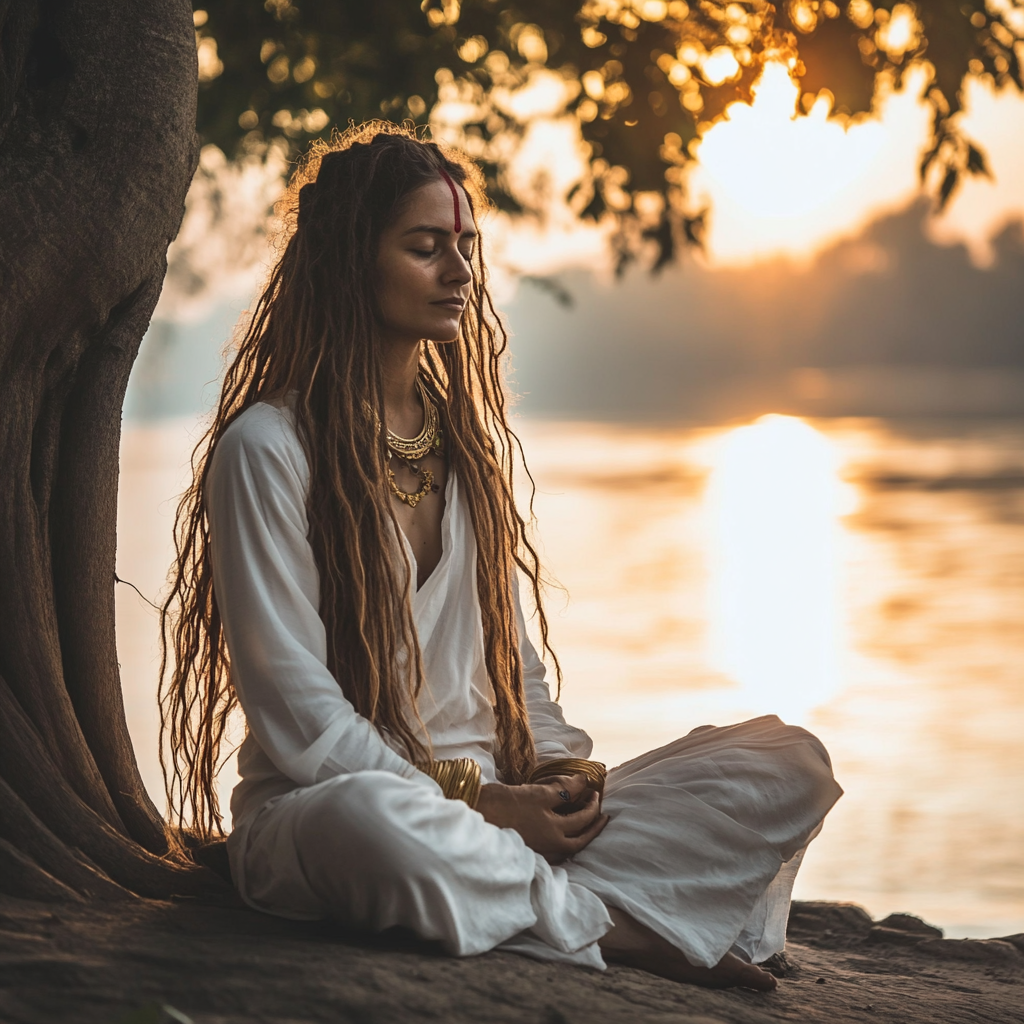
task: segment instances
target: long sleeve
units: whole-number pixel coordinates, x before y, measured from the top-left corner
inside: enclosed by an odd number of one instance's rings
[[[259,403],[236,420],[217,443],[208,480],[208,503],[215,592],[230,655],[232,680],[253,736],[277,769],[298,785],[310,785],[336,775],[371,769],[384,770],[412,779],[419,770],[386,744],[374,726],[355,711],[326,666],[326,632],[318,611],[320,582],[308,535],[305,501],[309,468],[288,411]]]
[[[567,757],[588,758],[593,748],[592,740],[587,733],[566,723],[560,706],[551,699],[549,686],[546,680],[546,669],[527,633],[517,580],[514,591],[520,652],[523,666],[524,689],[531,730],[534,740],[538,761],[542,762]]]

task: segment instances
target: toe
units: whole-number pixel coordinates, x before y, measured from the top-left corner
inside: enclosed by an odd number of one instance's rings
[[[778,980],[771,974],[753,965],[748,965],[750,970],[745,972],[745,976],[740,983],[743,986],[752,988],[758,991],[768,992],[773,991],[778,987]]]

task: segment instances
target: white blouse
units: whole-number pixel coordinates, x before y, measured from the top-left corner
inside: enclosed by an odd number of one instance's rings
[[[375,769],[413,778],[419,770],[353,707],[326,666],[326,631],[319,614],[319,577],[310,543],[305,505],[309,479],[308,464],[288,405],[257,403],[237,418],[216,444],[208,479],[208,501],[215,593],[231,659],[231,679],[246,717],[249,732],[237,755],[240,780],[230,801],[235,827],[272,797],[343,774]],[[484,782],[496,782],[493,692],[485,669],[482,626],[476,586],[476,544],[470,516],[454,473],[449,474],[442,528],[443,558],[423,585],[410,596],[426,677],[417,706],[436,758],[472,757],[481,764]],[[593,744],[585,733],[566,724],[558,705],[551,701],[543,664],[527,635],[517,592],[515,596],[529,720],[539,760],[589,756]],[[415,558],[405,535],[398,533],[416,580]]]

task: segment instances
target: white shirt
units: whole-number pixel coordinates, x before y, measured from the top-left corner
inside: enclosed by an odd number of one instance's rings
[[[346,773],[377,769],[412,778],[419,772],[369,721],[357,713],[326,666],[326,630],[319,614],[319,577],[308,535],[306,502],[310,474],[289,407],[257,402],[233,422],[216,444],[208,479],[208,501],[215,594],[231,659],[231,678],[247,720],[248,734],[237,755],[240,778],[230,805],[236,826],[272,797]],[[495,781],[493,693],[484,664],[483,634],[476,585],[476,540],[455,473],[449,473],[442,527],[442,560],[410,600],[423,660],[424,683],[417,706],[436,758],[472,757],[480,763],[485,783]],[[528,713],[539,760],[589,756],[593,744],[585,733],[566,724],[558,705],[551,701],[543,664],[527,636],[517,592],[515,596]],[[405,535],[398,532],[416,580],[415,558]]]

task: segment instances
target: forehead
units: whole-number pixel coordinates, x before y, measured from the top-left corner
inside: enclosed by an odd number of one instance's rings
[[[454,203],[451,191],[447,183],[439,175],[436,181],[428,182],[411,193],[400,210],[394,227],[400,231],[419,225],[427,225],[454,230]],[[471,208],[464,190],[459,184],[455,182],[455,188],[459,203],[460,217],[463,231],[472,230],[474,222]]]

